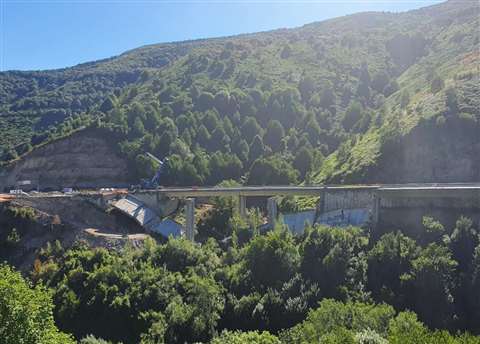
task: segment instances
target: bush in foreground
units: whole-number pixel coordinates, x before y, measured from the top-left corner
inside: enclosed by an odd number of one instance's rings
[[[227,343],[232,344],[281,344],[280,340],[275,336],[267,332],[249,331],[251,332],[240,332],[238,331],[234,332],[228,331],[224,331],[220,336],[212,340],[211,344],[223,344]]]
[[[7,266],[0,266],[0,343],[7,343],[38,344],[66,344],[75,343],[70,336],[59,331],[55,325],[53,317],[53,303],[50,295],[43,287],[39,285],[33,288],[28,282],[24,280],[20,274]]]

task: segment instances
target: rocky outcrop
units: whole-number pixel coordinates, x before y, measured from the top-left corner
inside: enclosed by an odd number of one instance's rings
[[[480,182],[480,124],[473,122],[460,124],[440,127],[438,126],[419,126],[399,141],[384,149],[380,162],[373,174],[369,179],[373,182],[396,183],[441,182],[445,183],[466,182]]]
[[[5,188],[12,187],[19,181],[30,180],[35,188],[38,184],[42,190],[52,189],[57,190],[65,187],[84,188],[91,188],[121,186],[129,185],[130,180],[126,158],[119,157],[114,148],[113,144],[96,132],[87,129],[64,138],[35,149],[20,159],[5,167],[0,173],[0,191]]]

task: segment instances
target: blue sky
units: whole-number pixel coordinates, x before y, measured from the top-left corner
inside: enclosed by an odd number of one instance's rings
[[[59,68],[117,55],[127,50],[148,44],[191,39],[223,36],[297,26],[312,22],[362,11],[387,11],[398,12],[442,2],[438,0],[364,0],[333,1],[317,0],[255,0],[205,0],[134,1],[110,0],[61,0],[57,1],[29,0],[0,0],[0,70],[34,70]]]

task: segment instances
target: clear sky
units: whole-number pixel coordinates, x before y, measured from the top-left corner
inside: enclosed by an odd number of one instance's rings
[[[201,38],[214,37],[300,26],[312,22],[362,11],[387,11],[398,12],[430,5],[441,2],[441,0],[342,0],[338,1],[312,0],[221,0],[149,0],[145,1],[103,0],[49,0],[0,0],[0,70],[34,70],[59,68],[113,56],[142,45],[165,42]]]

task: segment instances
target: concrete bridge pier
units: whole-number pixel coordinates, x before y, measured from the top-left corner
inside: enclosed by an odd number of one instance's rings
[[[320,193],[320,197],[318,209],[318,215],[320,215],[324,213],[325,212],[326,202],[326,198],[327,194],[326,189],[325,187]]]
[[[267,210],[268,224],[272,227],[273,227],[277,218],[277,211],[278,213],[277,207],[277,203],[275,197],[269,197],[267,201]]]
[[[373,226],[376,227],[378,223],[379,219],[380,205],[381,200],[380,196],[378,192],[375,192],[374,197],[374,203],[372,209],[372,218]]]
[[[195,221],[194,217],[195,213],[195,199],[193,198],[186,198],[185,201],[185,217],[186,221],[185,228],[185,232],[187,240],[194,242],[195,230]]]
[[[246,208],[246,196],[239,195],[238,204],[238,211],[239,215],[242,219],[246,219],[247,215]]]

